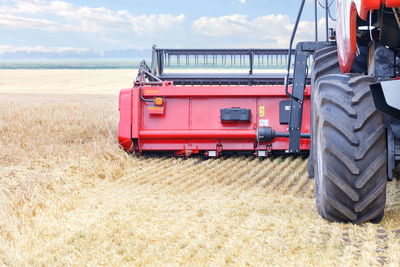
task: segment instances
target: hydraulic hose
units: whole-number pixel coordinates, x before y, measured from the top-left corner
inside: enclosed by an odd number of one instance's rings
[[[292,49],[292,45],[296,34],[299,22],[301,17],[305,2],[305,0],[302,0],[301,4],[296,20],[292,34],[290,40],[289,50],[288,53],[288,63],[287,72],[285,80],[285,91],[287,96],[291,98],[295,98],[294,97],[290,92],[289,94],[288,88],[289,78],[291,62]]]

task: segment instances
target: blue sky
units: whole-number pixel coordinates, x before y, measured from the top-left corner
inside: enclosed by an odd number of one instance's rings
[[[269,48],[286,48],[288,43],[298,9],[301,1],[289,0],[214,0],[192,1],[178,0],[130,1],[126,0],[100,1],[89,0],[77,1],[23,0],[0,0],[0,53],[7,51],[80,51],[91,50],[100,51],[126,49],[140,49],[151,48],[153,43],[161,47],[171,47],[206,48],[215,47],[228,48],[258,47]],[[314,37],[313,28],[313,0],[307,0],[303,20],[299,27],[298,40],[310,40]],[[320,28],[323,29],[323,11],[320,7]]]

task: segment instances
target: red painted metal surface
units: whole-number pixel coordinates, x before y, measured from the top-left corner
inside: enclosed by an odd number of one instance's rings
[[[257,142],[257,129],[261,126],[271,127],[277,132],[287,132],[288,125],[279,123],[279,102],[287,99],[284,86],[175,86],[170,83],[163,83],[163,86],[142,86],[142,96],[146,99],[152,99],[157,96],[164,97],[163,107],[165,111],[161,114],[152,113],[150,107],[155,104],[141,100],[138,86],[128,89],[122,90],[120,94],[120,106],[119,141],[125,150],[134,149],[138,152],[147,151],[172,151],[178,154],[206,153],[211,150],[220,153],[227,151],[253,151],[262,150],[266,151],[281,150],[287,150],[289,145],[288,138],[280,137],[274,139],[270,142]],[[251,117],[249,122],[222,122],[220,116],[220,109],[234,107],[251,109]],[[304,104],[302,133],[310,133],[310,88],[306,87]],[[301,150],[309,150],[309,139],[301,139]]]
[[[357,45],[356,40],[356,36],[357,24],[356,26],[357,12],[361,19],[366,20],[368,16],[368,12],[379,9],[382,4],[388,7],[400,7],[400,0],[337,0],[337,13],[336,32],[339,63],[343,73],[347,73],[351,71],[356,55]]]
[[[132,89],[124,89],[120,91],[119,100],[119,105],[120,119],[118,127],[118,137],[120,145],[126,150],[130,150],[132,143],[131,123],[132,123]]]
[[[353,0],[337,0],[337,12],[336,33],[338,56],[340,66],[343,73],[350,73],[356,54],[356,27],[357,11],[356,6]]]

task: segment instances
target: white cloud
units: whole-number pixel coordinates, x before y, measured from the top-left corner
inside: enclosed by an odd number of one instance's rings
[[[199,33],[210,36],[231,36],[250,32],[249,27],[251,27],[251,23],[247,19],[246,15],[235,14],[235,15],[226,16],[218,17],[202,17],[198,19],[192,23],[192,28]]]
[[[56,30],[62,26],[55,22],[43,19],[28,18],[20,16],[16,16],[7,14],[1,14],[0,12],[0,27],[2,27],[10,29],[17,29],[21,28],[32,29],[39,29],[52,32],[56,31],[58,31]]]
[[[170,31],[184,22],[185,16],[181,14],[177,16],[173,16],[168,14],[149,15],[133,16],[129,14],[127,17],[130,23],[130,26],[134,32],[140,35],[146,35],[149,33],[165,31]]]
[[[74,46],[77,38],[83,37],[79,45],[100,49],[126,48],[132,46],[136,48],[147,48],[156,43],[163,47],[256,47],[287,48],[293,27],[293,19],[286,15],[274,14],[256,17],[239,14],[212,17],[208,16],[198,17],[188,25],[183,22],[187,19],[184,14],[143,14],[135,15],[132,11],[124,10],[113,10],[102,7],[92,7],[84,6],[83,2],[63,0],[0,0],[0,28],[10,29],[14,31],[20,30],[18,35],[31,30],[43,31],[43,41],[35,39],[31,34],[27,35],[27,44],[31,43],[45,45],[69,45]],[[313,18],[307,18],[308,20],[300,22],[296,41],[314,40],[314,31]],[[15,44],[12,33],[2,41]],[[323,19],[320,23],[320,39],[323,39]],[[251,4],[246,0],[234,0],[238,4]],[[64,38],[60,38],[60,34],[51,34],[63,32]],[[51,33],[46,36],[45,32]]]
[[[290,17],[286,15],[270,15],[257,17],[253,19],[249,19],[246,15],[234,14],[234,15],[215,17],[201,17],[192,23],[192,29],[199,34],[212,37],[222,37],[226,39],[231,38],[240,37],[244,40],[248,40],[248,43],[258,43],[264,47],[287,47],[289,43],[294,24],[290,22]],[[297,37],[296,42],[301,41],[314,39],[314,22],[310,21],[301,21],[298,26],[296,37]],[[319,22],[319,31],[321,36],[324,25],[325,24],[323,18]]]
[[[125,31],[132,31],[139,35],[152,35],[157,32],[161,31],[172,30],[183,22],[186,17],[182,14],[175,16],[168,14],[153,14],[136,16],[125,10],[113,11],[103,7],[95,8],[84,6],[76,6],[70,3],[63,1],[29,0],[14,0],[12,6],[0,6],[0,27],[19,29],[33,29],[52,32],[57,31],[71,31],[97,33],[102,32]],[[53,20],[44,19],[49,17]]]
[[[119,44],[123,42],[124,41],[118,40],[117,40],[106,38],[102,38],[101,40],[107,43],[112,44]]]
[[[23,46],[19,47],[8,45],[1,45],[0,48],[0,54],[8,53],[21,52],[44,52],[49,53],[53,52],[57,53],[66,52],[83,52],[88,51],[88,49],[82,48],[66,47],[46,48],[39,46],[29,47],[31,46]]]

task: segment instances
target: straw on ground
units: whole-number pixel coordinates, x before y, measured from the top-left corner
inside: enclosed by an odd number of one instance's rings
[[[400,265],[400,183],[396,181],[388,184],[388,202],[383,223],[358,225],[330,223],[318,217],[314,202],[314,181],[309,179],[306,172],[306,158],[272,158],[263,160],[253,157],[232,157],[215,159],[155,157],[132,157],[118,147],[116,129],[118,120],[117,95],[21,95],[1,94],[0,102],[0,264],[15,266],[33,265],[62,266],[100,265],[111,266],[147,264],[220,265],[317,265]]]

